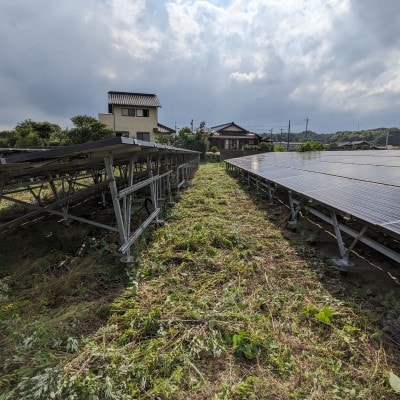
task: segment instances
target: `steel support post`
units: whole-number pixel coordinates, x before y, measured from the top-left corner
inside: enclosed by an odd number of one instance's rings
[[[255,177],[256,186],[256,190],[255,194],[258,195],[259,193],[259,184],[260,186],[259,178]]]
[[[365,225],[359,233],[347,226],[340,223],[338,223],[338,227],[341,231],[354,238],[371,248],[377,251],[398,263],[400,263],[400,254],[390,249],[382,244],[375,241],[369,238],[364,236],[367,229]],[[311,207],[304,207],[305,210],[328,224],[333,225],[332,218],[318,211]],[[355,240],[352,245],[354,248],[355,244]]]
[[[102,172],[97,171],[93,171],[92,174],[93,181],[95,185],[96,185],[102,182],[105,180],[105,176],[103,180],[103,177]],[[106,207],[106,197],[105,190],[104,190],[100,192],[101,198],[101,203],[103,207]]]
[[[54,177],[50,175],[49,178],[49,184],[52,190],[55,199],[59,202],[61,201],[61,210],[63,214],[64,222],[65,225],[69,225],[68,215],[69,211],[69,203],[72,192],[72,188],[73,184],[72,183],[73,177],[67,179],[68,185],[68,192],[65,196],[65,179],[63,176],[61,179],[61,184],[62,194],[60,194],[56,187]]]
[[[289,191],[288,193],[290,210],[291,211],[291,215],[289,219],[288,224],[290,226],[297,224],[298,220],[299,219],[297,219],[300,208],[299,203],[296,208],[295,205],[295,203],[293,197],[292,192]]]
[[[332,263],[345,271],[348,267],[354,266],[354,263],[349,261],[349,254],[351,250],[346,248],[343,241],[339,224],[338,223],[336,214],[332,209],[331,214],[331,218],[339,248],[341,259],[332,259]],[[355,239],[352,245],[352,249],[356,243],[359,239],[359,237]],[[361,237],[365,231],[359,236]]]
[[[274,203],[275,189],[273,188],[269,185],[267,185],[268,191],[269,200],[271,205],[275,204]]]
[[[41,193],[44,186],[44,185],[43,181],[40,185],[41,186],[32,187],[28,184],[27,188],[28,188],[29,191],[33,196],[36,202],[39,206],[44,206],[44,205],[41,200]],[[38,191],[36,194],[35,189],[38,189]]]
[[[150,186],[151,197],[154,208],[156,211],[158,208],[158,199],[157,186],[157,182],[160,179],[154,180],[150,178],[153,178],[152,157],[150,156],[148,157],[147,158],[147,162],[149,173],[149,178],[151,179]],[[158,212],[155,217],[157,225],[159,223],[158,214]]]
[[[115,177],[113,169],[113,156],[105,156],[104,158],[105,166],[109,183],[109,187],[111,195],[116,220],[120,239],[121,245],[127,241],[127,236],[125,227],[126,225],[124,219],[122,215],[117,186]]]

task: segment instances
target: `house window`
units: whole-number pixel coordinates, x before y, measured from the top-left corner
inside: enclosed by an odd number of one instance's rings
[[[231,150],[235,149],[239,149],[239,140],[237,139],[225,139],[224,144],[224,149]]]
[[[131,117],[135,116],[135,109],[131,108],[121,108],[121,115],[124,116],[133,116]]]
[[[148,132],[137,132],[137,139],[139,140],[148,141],[149,143],[150,139],[150,133]]]
[[[136,117],[149,117],[149,109],[136,109]]]
[[[117,137],[129,137],[129,132],[127,131],[116,131],[115,133]]]

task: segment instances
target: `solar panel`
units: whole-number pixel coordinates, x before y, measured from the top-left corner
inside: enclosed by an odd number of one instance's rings
[[[172,202],[173,191],[179,193],[183,186],[191,177],[198,165],[200,153],[185,149],[176,148],[155,143],[142,141],[131,138],[117,137],[109,139],[70,146],[37,150],[32,152],[23,151],[18,154],[8,150],[1,153],[7,157],[0,157],[0,199],[24,205],[28,211],[22,216],[17,216],[10,221],[0,222],[0,231],[5,232],[11,226],[15,226],[25,220],[35,218],[40,213],[46,213],[61,217],[68,225],[70,221],[76,221],[119,233],[120,249],[126,261],[131,262],[130,249],[142,232],[153,222],[157,225],[161,223],[162,206]],[[107,202],[106,196],[111,196],[115,220],[108,224],[80,215],[78,207],[73,206],[95,195],[104,207]],[[134,200],[144,201],[150,195],[154,209],[142,222],[134,204]],[[25,192],[26,196],[19,196],[20,192]],[[47,190],[53,195],[48,197]]]
[[[4,158],[0,158],[0,182],[3,181],[7,182],[14,178],[28,177],[36,177],[43,173],[47,173],[50,171],[54,173],[66,173],[72,171],[77,171],[90,168],[104,168],[104,156],[112,156],[114,163],[122,162],[126,162],[134,152],[137,156],[138,160],[142,159],[145,160],[148,155],[164,153],[171,154],[184,154],[197,153],[192,151],[159,144],[151,142],[140,141],[132,138],[118,137],[113,138],[69,146],[65,146],[32,152],[13,155]]]
[[[329,208],[351,216],[395,237],[400,238],[400,151],[378,151],[353,151],[298,153],[268,153],[226,160],[227,164],[243,169],[287,190],[292,191],[305,198],[310,199]]]

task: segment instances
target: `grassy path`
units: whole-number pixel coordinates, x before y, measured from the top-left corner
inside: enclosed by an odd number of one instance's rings
[[[179,202],[169,214],[165,225],[153,234],[152,242],[143,252],[138,263],[130,271],[130,283],[124,294],[112,303],[108,322],[92,335],[81,340],[79,349],[66,363],[50,370],[43,380],[49,383],[43,398],[52,392],[55,399],[282,399],[395,399],[399,396],[391,389],[388,379],[390,370],[399,375],[398,350],[383,338],[376,315],[379,306],[353,294],[343,281],[300,243],[296,248],[268,218],[275,210],[253,199],[241,189],[237,181],[226,174],[222,164],[204,164],[199,170]]]

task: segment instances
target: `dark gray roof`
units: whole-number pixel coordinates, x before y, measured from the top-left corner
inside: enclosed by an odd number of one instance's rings
[[[128,92],[124,92],[108,91],[108,102],[109,108],[113,105],[132,106],[155,107],[162,107],[156,95],[154,94],[136,93]]]
[[[238,130],[246,131],[246,130],[235,123],[234,122],[230,122],[220,125],[216,125],[218,126],[211,127],[212,132],[216,132],[221,131],[229,127],[234,126],[238,128]]]
[[[158,127],[157,129],[159,133],[166,133],[171,134],[177,132],[174,129],[170,128],[165,125],[158,123]]]
[[[338,145],[339,147],[344,146],[355,146],[363,144],[368,144],[368,142],[366,141],[362,141],[363,140],[359,141],[355,141],[339,142]]]

